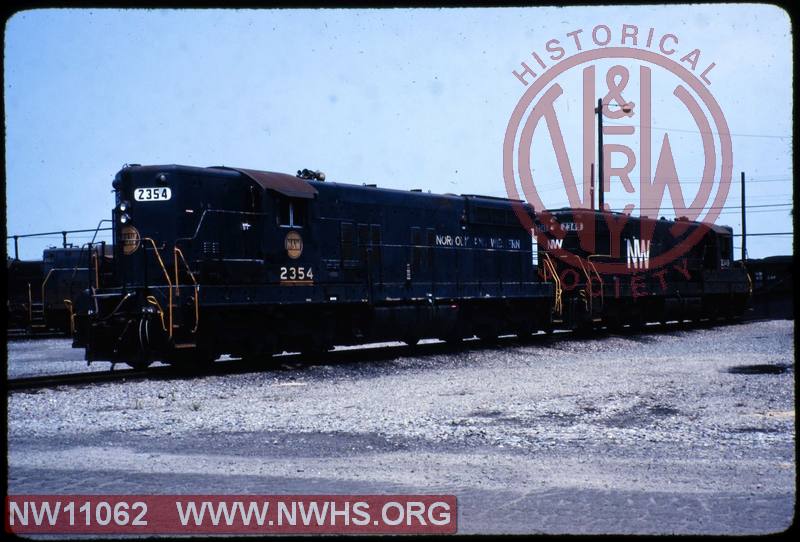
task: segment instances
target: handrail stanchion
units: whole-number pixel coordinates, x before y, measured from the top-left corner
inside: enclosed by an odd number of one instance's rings
[[[32,296],[31,285],[29,281],[27,285],[28,287],[28,312],[29,314],[28,325],[31,325],[32,319]]]
[[[175,271],[175,283],[177,289],[178,283],[178,256],[186,268],[193,283],[195,291],[194,299],[195,313],[195,325],[191,333],[196,333],[199,326],[199,285],[181,250],[176,246],[174,249]],[[177,291],[175,295],[180,295]]]
[[[95,250],[92,248],[92,261],[95,273],[95,284],[98,289],[100,288],[99,277],[99,260]]]
[[[168,337],[172,340],[173,332],[173,322],[172,289],[173,285],[162,258],[161,257],[157,246],[152,238],[147,237],[142,239],[144,241],[149,241],[153,248],[159,264],[162,270],[168,285],[168,320],[169,324],[168,333]]]
[[[65,306],[68,310],[69,316],[70,336],[74,335],[75,326],[74,319],[75,315],[74,314],[72,302],[70,299],[64,299],[63,301]]]
[[[604,282],[601,276],[593,262],[590,260],[594,256],[599,256],[597,255],[591,255],[586,259],[590,267],[596,276],[598,280],[600,287],[600,293],[601,307],[605,306],[604,305]]]
[[[41,289],[41,300],[42,308],[44,311],[45,305],[45,287],[49,279],[52,274],[56,269],[57,268],[52,268],[48,273],[45,278],[42,284]]]
[[[561,316],[563,310],[562,299],[562,291],[560,278],[557,273],[554,265],[549,255],[545,251],[545,271],[549,270],[552,274],[555,287],[555,300],[554,307],[558,315]]]

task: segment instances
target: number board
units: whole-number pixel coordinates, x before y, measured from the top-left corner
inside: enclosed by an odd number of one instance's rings
[[[168,187],[144,187],[142,188],[136,188],[134,192],[134,199],[137,201],[149,202],[150,201],[166,201],[171,199],[171,189]]]

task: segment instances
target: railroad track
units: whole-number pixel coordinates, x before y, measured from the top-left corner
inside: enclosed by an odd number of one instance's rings
[[[23,329],[9,329],[7,332],[7,341],[21,341],[38,340],[58,338],[62,338],[66,339],[70,338],[68,335],[62,332],[52,331],[47,331],[32,333]]]
[[[315,355],[307,355],[296,353],[289,353],[254,362],[235,359],[216,362],[212,367],[200,368],[164,366],[151,367],[143,370],[130,369],[60,374],[51,374],[11,378],[6,381],[8,392],[21,392],[66,386],[88,385],[106,382],[119,382],[144,380],[185,379],[217,375],[217,376],[274,370],[296,366],[348,362],[375,361],[384,361],[394,359],[412,352],[416,355],[430,355],[455,352],[468,349],[472,350],[498,346],[494,344],[484,345],[476,342],[455,346],[444,343],[422,344],[414,347],[400,346],[363,347],[354,349],[331,351]]]
[[[289,353],[254,362],[235,359],[216,362],[212,367],[200,368],[164,366],[155,366],[144,370],[128,369],[12,378],[7,380],[8,392],[32,390],[108,382],[119,382],[143,380],[190,379],[205,376],[219,376],[323,364],[389,361],[407,355],[423,356],[427,355],[450,354],[468,350],[472,351],[537,344],[551,348],[560,349],[557,345],[561,340],[591,336],[611,336],[616,335],[634,337],[644,334],[656,334],[688,329],[696,329],[714,325],[710,321],[692,324],[673,322],[667,324],[655,324],[639,330],[629,329],[620,330],[613,333],[606,331],[595,331],[582,335],[571,332],[558,331],[552,335],[540,334],[523,338],[504,336],[492,341],[469,340],[454,344],[442,342],[420,344],[413,347],[403,346],[364,346],[326,352],[314,355],[310,354]]]
[[[30,391],[67,385],[93,384],[97,383],[118,381],[135,380],[157,377],[159,368],[148,370],[138,370],[130,369],[64,374],[53,374],[29,377],[12,378],[7,380],[7,388],[9,392],[18,391]]]

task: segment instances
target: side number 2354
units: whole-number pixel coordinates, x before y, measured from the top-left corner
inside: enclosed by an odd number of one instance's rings
[[[280,267],[280,280],[313,280],[313,272],[312,268],[298,267]]]

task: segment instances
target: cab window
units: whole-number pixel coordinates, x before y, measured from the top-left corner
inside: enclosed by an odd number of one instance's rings
[[[299,228],[305,226],[307,210],[305,201],[285,198],[279,199],[278,222],[281,227],[292,227]]]

